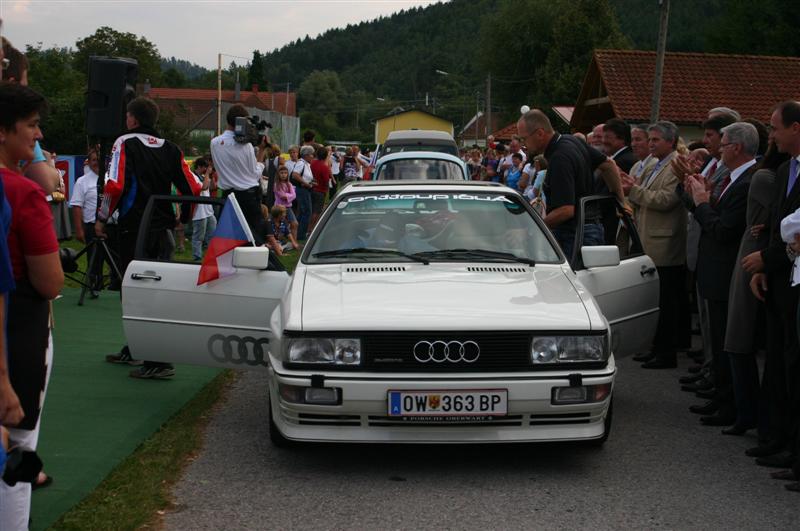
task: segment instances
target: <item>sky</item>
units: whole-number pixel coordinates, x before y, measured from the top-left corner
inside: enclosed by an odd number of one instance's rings
[[[24,50],[25,46],[40,43],[45,47],[74,47],[76,41],[92,34],[101,26],[109,26],[118,31],[129,32],[145,37],[156,46],[162,57],[177,57],[210,68],[216,68],[218,53],[223,53],[223,66],[235,61],[242,64],[250,60],[255,49],[265,52],[271,51],[308,34],[311,38],[327,30],[384,16],[404,9],[436,3],[440,0],[165,0],[0,0],[0,16],[3,20],[2,33],[16,48]]]

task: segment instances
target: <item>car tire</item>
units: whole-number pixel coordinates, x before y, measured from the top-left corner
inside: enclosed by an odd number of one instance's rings
[[[272,444],[278,448],[290,448],[296,446],[297,443],[285,437],[280,431],[274,421],[271,402],[269,405],[269,437]]]
[[[588,445],[592,447],[599,448],[603,447],[608,438],[610,434],[612,425],[613,417],[613,398],[612,396],[606,416],[604,420],[604,431],[603,435],[599,438],[588,441]]]

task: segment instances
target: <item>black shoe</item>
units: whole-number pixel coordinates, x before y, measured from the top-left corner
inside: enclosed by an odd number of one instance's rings
[[[637,362],[646,362],[650,361],[655,358],[655,355],[649,352],[642,352],[644,353],[640,353],[633,356],[632,359]]]
[[[705,378],[705,375],[701,374],[693,374],[691,375],[683,376],[679,378],[679,384],[694,384]]]
[[[681,386],[681,390],[689,392],[705,391],[714,387],[714,383],[704,377],[702,377],[695,382],[695,383],[683,385]]]
[[[133,366],[138,366],[142,365],[143,361],[133,359],[130,353],[126,350],[116,354],[107,355],[105,359],[110,363],[121,364],[125,364]]]
[[[129,377],[140,379],[163,379],[161,380],[169,379],[176,373],[173,367],[151,366],[143,366],[138,369],[134,370],[129,373]]]
[[[701,415],[711,415],[718,411],[719,407],[717,403],[711,400],[702,405],[693,405],[689,407],[690,412]]]
[[[702,425],[709,426],[729,426],[735,423],[735,418],[731,416],[715,414],[716,415],[700,417],[700,421]]]
[[[745,455],[752,457],[762,457],[771,456],[779,453],[784,450],[784,445],[777,443],[769,443],[750,448],[745,451]]]
[[[677,361],[674,359],[665,359],[655,358],[642,364],[641,367],[647,369],[672,369],[677,368]]]
[[[781,454],[766,456],[756,458],[755,462],[760,466],[775,468],[791,468],[796,460],[796,456],[786,453]]]
[[[694,394],[699,398],[707,399],[711,399],[715,398],[717,393],[715,388],[710,388],[712,389],[698,391]]]
[[[690,350],[686,352],[687,356],[693,359],[701,358],[701,359],[705,357],[704,352],[701,348],[697,350]]]
[[[796,492],[800,492],[800,482],[793,482],[795,483],[791,483],[784,485],[785,489],[791,491]]]
[[[722,430],[721,433],[727,435],[732,435],[739,436],[745,434],[748,430],[756,428],[756,426],[751,424],[735,424],[731,426]]]
[[[696,374],[700,373],[703,369],[702,365],[694,365],[696,366],[691,366],[688,368],[688,372],[692,374]]]
[[[771,478],[779,480],[784,480],[793,481],[798,479],[793,470],[782,470],[770,473]]]

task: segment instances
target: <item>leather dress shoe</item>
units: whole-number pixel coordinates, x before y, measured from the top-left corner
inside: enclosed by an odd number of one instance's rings
[[[735,423],[735,418],[731,416],[727,416],[716,414],[717,415],[705,416],[700,418],[701,424],[708,426],[729,426]]]
[[[752,424],[735,424],[731,426],[722,430],[721,429],[721,433],[727,435],[733,435],[737,436],[745,434],[748,430],[756,428],[756,426]]]
[[[719,408],[718,404],[715,401],[711,400],[702,405],[693,405],[689,407],[690,412],[701,415],[711,415],[716,412]]]
[[[703,369],[702,365],[697,365],[693,366],[689,366],[688,371],[690,374],[696,374],[700,373]]]
[[[641,367],[647,369],[672,369],[677,368],[677,361],[673,359],[669,360],[655,358],[650,361],[648,361],[642,364]]]
[[[775,468],[791,468],[796,460],[796,456],[786,453],[783,454],[766,456],[756,458],[756,465]]]
[[[685,391],[692,392],[702,391],[710,389],[714,387],[714,383],[703,376],[702,378],[698,379],[695,383],[683,385],[681,386],[681,390]]]
[[[632,359],[637,362],[647,362],[653,360],[656,356],[650,352],[642,352],[644,353],[640,353],[633,356]]]
[[[793,482],[795,483],[791,483],[784,485],[785,489],[791,491],[796,492],[800,492],[800,482]]]
[[[679,383],[684,384],[692,384],[696,383],[701,380],[706,376],[702,374],[693,374],[689,375],[683,376],[679,378]]]
[[[686,355],[691,358],[694,359],[700,358],[704,358],[704,352],[701,348],[697,350],[692,350],[686,351]]]
[[[715,388],[710,388],[712,389],[698,391],[694,394],[699,398],[710,399],[716,398],[717,392]]]
[[[767,444],[761,444],[758,446],[750,448],[745,451],[745,455],[752,457],[760,457],[771,456],[779,453],[783,451],[785,445],[778,443],[769,443]]]
[[[794,481],[798,479],[794,472],[791,470],[780,470],[775,472],[770,473],[771,478],[779,480],[783,480]]]

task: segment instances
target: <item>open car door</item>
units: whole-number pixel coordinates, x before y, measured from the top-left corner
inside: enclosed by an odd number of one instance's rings
[[[138,235],[136,256],[124,273],[122,288],[123,327],[133,357],[142,360],[203,365],[216,367],[266,369],[268,365],[268,353],[272,336],[269,325],[271,316],[288,286],[290,276],[265,247],[241,247],[234,250],[233,264],[237,271],[233,275],[197,285],[200,263],[192,261],[191,252],[174,254],[170,250],[171,231],[153,230],[151,222],[159,201],[186,208],[204,204],[225,208],[223,200],[200,197],[153,196],[148,203]]]
[[[589,196],[581,199],[575,241],[582,245],[575,245],[572,263],[581,282],[594,297],[611,326],[612,340],[612,352],[619,357],[649,350],[657,327],[659,311],[659,277],[654,263],[644,252],[635,226],[631,218],[613,196]],[[605,249],[587,246],[584,227],[588,222],[604,225]]]

